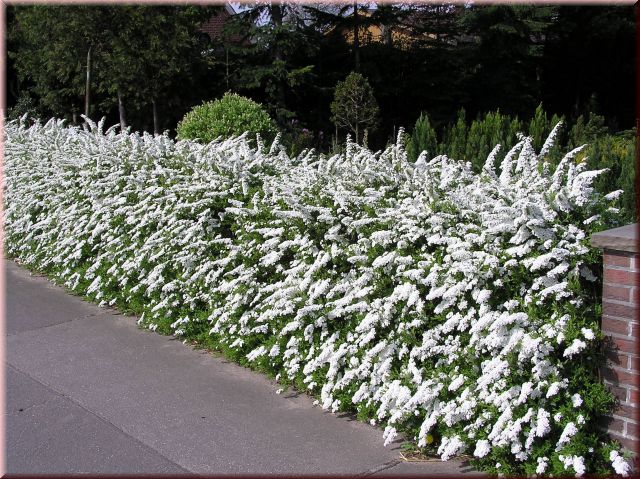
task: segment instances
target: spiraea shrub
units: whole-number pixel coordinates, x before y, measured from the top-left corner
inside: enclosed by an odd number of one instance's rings
[[[308,152],[293,159],[276,143],[253,146],[244,136],[205,144],[146,135],[117,133],[95,125],[86,131],[53,121],[28,127],[14,122],[7,125],[4,193],[6,251],[20,262],[49,274],[69,287],[103,304],[114,304],[141,314],[140,325],[188,339],[207,340],[233,358],[274,375],[280,383],[309,391],[326,410],[356,412],[359,417],[384,426],[384,438],[389,444],[398,433],[445,460],[461,454],[473,456],[476,466],[493,473],[553,475],[630,472],[619,450],[595,424],[613,401],[596,376],[602,336],[599,326],[597,253],[589,248],[589,236],[615,216],[617,191],[603,196],[591,187],[599,173],[573,161],[580,148],[570,151],[553,170],[546,161],[557,127],[538,153],[524,136],[497,166],[495,149],[477,175],[470,165],[442,156],[410,162],[400,142],[376,154],[349,141],[344,154],[327,157]]]
[[[248,98],[232,93],[226,93],[222,98],[194,107],[178,124],[176,129],[178,138],[195,140],[206,143],[219,138],[227,138],[233,136],[238,136],[246,132],[250,138],[255,138],[257,134],[267,141],[272,141],[277,133],[277,127],[264,108],[258,103]]]

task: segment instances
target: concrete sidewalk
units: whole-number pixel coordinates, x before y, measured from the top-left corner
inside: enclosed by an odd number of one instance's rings
[[[404,475],[475,474],[464,461],[410,463],[401,461],[398,445],[383,447],[382,431],[363,423],[321,411],[307,395],[276,394],[277,385],[261,375],[204,352],[197,351],[175,339],[138,329],[133,318],[88,303],[3,259],[6,273],[6,375],[7,379],[6,424],[6,473],[19,474],[121,473],[134,474],[279,474]]]

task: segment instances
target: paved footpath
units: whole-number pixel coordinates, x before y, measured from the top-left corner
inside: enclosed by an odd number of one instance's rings
[[[111,474],[313,474],[425,476],[475,474],[465,461],[402,462],[397,444],[384,448],[381,430],[347,417],[330,414],[313,405],[310,397],[288,393],[276,395],[277,385],[268,378],[203,351],[198,351],[175,339],[139,329],[134,319],[86,302],[4,259],[6,296],[6,468],[8,473],[34,474],[104,473]]]

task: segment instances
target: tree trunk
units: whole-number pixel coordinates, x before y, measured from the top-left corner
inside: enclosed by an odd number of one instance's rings
[[[90,45],[87,53],[86,72],[85,100],[85,111],[84,113],[87,118],[89,118],[90,108],[90,93],[91,71],[91,57],[92,49]]]
[[[125,112],[125,108],[122,93],[119,89],[117,93],[118,99],[118,105],[121,131],[125,131],[127,126],[126,123]]]
[[[357,1],[354,1],[354,53],[355,71],[358,72],[360,71],[360,52],[359,35],[358,12],[358,5]]]
[[[157,104],[155,98],[152,98],[153,116],[154,135],[161,135],[160,128],[158,114],[157,108]]]
[[[225,60],[226,74],[225,76],[226,80],[226,91],[229,91],[229,50],[227,46],[225,46]]]

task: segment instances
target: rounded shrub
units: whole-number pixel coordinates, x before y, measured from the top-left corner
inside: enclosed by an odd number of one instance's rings
[[[275,138],[277,131],[276,125],[261,105],[248,98],[232,93],[227,93],[221,98],[195,107],[177,124],[177,135],[179,139],[194,139],[207,143],[219,137],[226,138],[240,135],[248,131],[254,139],[257,132],[264,140],[270,141]]]

